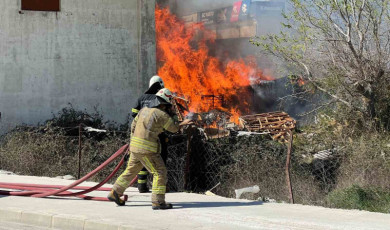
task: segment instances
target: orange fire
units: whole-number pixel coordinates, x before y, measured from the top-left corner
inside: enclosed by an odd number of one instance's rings
[[[162,77],[167,88],[176,93],[189,99],[189,107],[192,112],[206,112],[212,109],[218,109],[232,114],[232,121],[237,122],[239,116],[243,113],[249,113],[252,95],[250,87],[251,83],[263,80],[273,80],[268,76],[264,76],[261,70],[257,67],[256,60],[254,57],[223,62],[217,58],[209,55],[209,45],[215,42],[216,35],[211,31],[206,29],[203,24],[197,23],[190,26],[186,25],[167,9],[156,7],[155,15],[156,21],[156,35],[157,45],[158,75]],[[223,96],[225,103],[206,103],[202,95],[208,95]]]
[[[305,82],[301,76],[297,81],[298,85],[300,86],[304,86],[305,84]]]

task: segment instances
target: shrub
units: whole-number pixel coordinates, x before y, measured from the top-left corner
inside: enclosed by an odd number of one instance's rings
[[[390,213],[390,192],[381,189],[375,188],[361,187],[357,185],[354,185],[345,189],[338,189],[332,192],[328,196],[328,200],[331,207],[347,209],[355,209],[371,211],[376,212]]]

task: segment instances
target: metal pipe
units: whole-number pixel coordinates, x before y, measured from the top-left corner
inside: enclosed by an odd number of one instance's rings
[[[290,166],[292,149],[293,137],[292,131],[290,130],[288,131],[289,139],[289,140],[287,144],[287,151],[286,168],[286,175],[287,187],[288,187],[290,203],[294,204],[294,199],[292,186],[291,182],[290,171]]]
[[[78,175],[77,179],[80,179],[81,171],[81,147],[82,143],[81,142],[81,131],[82,125],[80,122],[79,127],[79,141],[78,156]]]
[[[191,158],[192,152],[191,143],[193,136],[193,128],[191,125],[186,129],[187,137],[187,151],[185,163],[184,176],[184,189],[186,190],[190,190],[189,185],[190,170]]]

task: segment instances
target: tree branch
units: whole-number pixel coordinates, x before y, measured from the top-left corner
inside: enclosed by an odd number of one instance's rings
[[[305,68],[307,75],[307,76],[311,83],[318,89],[323,92],[327,94],[338,101],[339,101],[351,108],[354,108],[359,110],[360,111],[361,111],[360,108],[357,108],[355,107],[350,103],[331,93],[317,84],[315,81],[313,81],[311,72],[310,71],[306,64],[302,63],[304,62],[298,62]]]

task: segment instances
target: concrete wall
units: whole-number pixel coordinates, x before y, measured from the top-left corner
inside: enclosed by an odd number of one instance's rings
[[[21,123],[33,125],[46,120],[70,103],[77,109],[86,109],[92,112],[94,105],[98,107],[106,119],[118,122],[125,122],[131,106],[147,86],[150,76],[156,72],[155,49],[154,10],[155,1],[147,0],[61,0],[61,12],[20,11],[20,0],[0,0],[0,111],[2,115],[0,122],[0,134]]]

